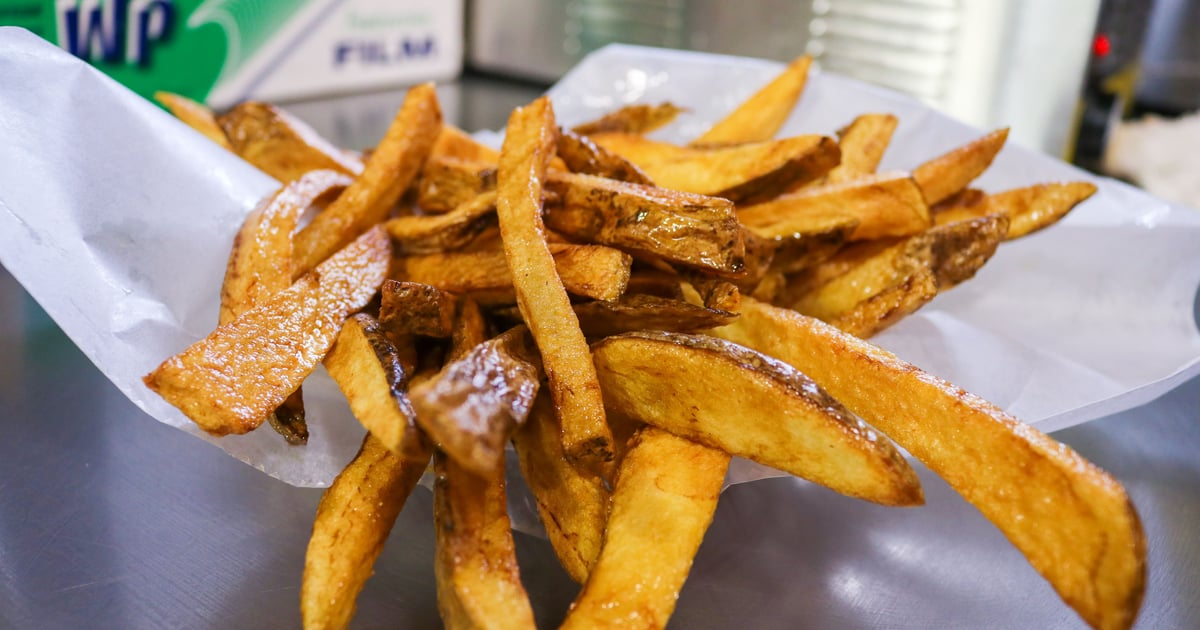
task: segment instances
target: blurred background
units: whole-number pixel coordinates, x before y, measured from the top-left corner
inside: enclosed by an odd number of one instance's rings
[[[439,80],[450,117],[466,128],[495,127],[502,122],[473,114],[477,98],[512,100],[514,106],[552,83],[588,53],[611,42],[619,42],[786,60],[807,52],[823,69],[905,92],[953,116],[983,128],[1012,126],[1011,140],[1063,158],[1091,170],[1132,180],[1167,198],[1200,207],[1200,183],[1187,152],[1200,135],[1200,17],[1200,0],[709,0],[293,0],[0,0],[0,23],[28,27],[149,97],[156,90],[172,90],[219,108],[250,98],[283,102],[336,143],[356,148],[371,145],[388,124],[401,87],[421,80]]]

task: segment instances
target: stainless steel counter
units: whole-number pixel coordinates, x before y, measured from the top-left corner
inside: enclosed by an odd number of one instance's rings
[[[288,487],[227,456],[215,447],[152,420],[121,395],[58,330],[7,273],[0,271],[0,597],[0,628],[298,628],[298,593],[305,548],[320,491]],[[919,509],[888,509],[845,498],[798,480],[776,479],[733,488],[724,495],[672,621],[677,628],[1035,628],[1083,627],[1075,616],[995,529],[937,478],[921,469],[928,505]],[[1124,482],[1141,514],[1150,543],[1150,580],[1139,628],[1200,628],[1200,378],[1150,404],[1055,435]],[[438,621],[432,564],[431,494],[419,488],[405,508],[361,598],[355,627],[437,628]],[[366,146],[383,131],[399,97],[395,92],[298,105],[291,108],[337,142]],[[469,129],[501,127],[510,108],[534,98],[537,87],[470,78],[443,91],[450,119]],[[522,576],[542,627],[553,627],[577,592],[544,540],[516,535]]]

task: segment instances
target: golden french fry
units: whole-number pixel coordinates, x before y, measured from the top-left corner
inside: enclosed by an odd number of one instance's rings
[[[417,202],[423,211],[435,214],[449,212],[476,198],[481,194],[495,189],[496,161],[487,162],[475,161],[446,156],[429,159],[424,167],[419,181]]]
[[[395,279],[431,285],[445,291],[468,294],[482,304],[490,305],[515,303],[512,275],[508,269],[503,251],[490,249],[478,251],[440,253],[394,258],[389,275]],[[551,244],[548,247],[562,283],[568,293],[582,297],[609,301],[618,299],[624,292],[630,276],[631,258],[622,252],[604,246]]]
[[[356,598],[368,578],[398,515],[429,462],[431,449],[425,444],[420,454],[399,457],[368,433],[359,452],[324,493],[318,508],[306,554],[300,595],[302,624],[306,630],[329,630],[347,628],[354,614]]]
[[[931,251],[933,256],[932,269],[935,274],[938,291],[944,291],[971,278],[990,259],[1009,230],[1009,218],[1004,215],[987,215],[978,218],[965,220],[932,228],[926,233],[932,238]]]
[[[1002,148],[1007,138],[1009,128],[1002,128],[928,161],[917,167],[912,174],[924,193],[926,202],[931,206],[944,200],[964,189],[976,178],[985,171]]]
[[[541,215],[541,183],[555,146],[556,125],[549,98],[542,97],[525,107],[517,108],[510,117],[499,161],[498,178],[498,213],[503,244],[519,307],[542,356],[550,390],[562,422],[564,451],[569,459],[600,467],[613,459],[612,434],[605,420],[604,408],[589,349],[544,239]]]
[[[695,302],[701,304],[706,308],[727,312],[736,312],[740,304],[740,291],[734,283],[723,279],[696,273],[691,273],[686,276],[687,287],[695,291]]]
[[[566,460],[561,441],[561,424],[548,393],[543,392],[536,398],[528,420],[513,433],[513,441],[525,481],[535,499],[539,515],[556,555],[567,572],[576,582],[583,584],[600,554],[609,504],[609,493],[602,478],[581,470]]]
[[[1002,192],[988,196],[986,205],[989,213],[998,213],[1007,216],[1010,221],[1005,239],[1010,240],[1024,236],[1045,228],[1061,219],[1077,205],[1092,196],[1097,190],[1096,186],[1088,182],[1042,184]],[[937,219],[943,220],[940,214]]]
[[[822,213],[785,219],[765,227],[745,226],[748,230],[775,245],[774,255],[771,259],[768,274],[795,273],[812,267],[830,258],[846,244],[859,222],[857,218],[836,213]]]
[[[805,55],[795,59],[775,78],[741,104],[732,112],[690,143],[695,146],[740,144],[772,140],[792,112],[804,88],[812,59]]]
[[[726,452],[693,443],[652,426],[638,430],[620,466],[602,551],[561,627],[586,629],[602,627],[665,628],[714,513],[730,459]]]
[[[682,300],[670,299],[649,295],[626,295],[616,302],[593,301],[573,305],[583,332],[589,337],[595,338],[642,330],[659,330],[675,332],[695,332],[723,325],[736,318],[735,313],[694,305]]]
[[[453,334],[459,301],[456,296],[429,285],[412,282],[398,282],[388,278],[381,287],[380,323],[389,334],[396,336],[409,334],[437,338],[449,338]]]
[[[465,247],[490,228],[496,225],[495,212],[495,191],[479,194],[445,214],[401,216],[388,220],[385,225],[399,254],[417,254],[456,250]]]
[[[898,119],[892,114],[865,114],[858,117],[847,126],[837,132],[841,154],[841,163],[828,174],[826,182],[832,184],[840,183],[874,173],[884,154],[898,123]]]
[[[441,129],[441,115],[433,83],[427,83],[410,88],[400,109],[380,144],[376,147],[363,171],[339,197],[296,236],[293,269],[294,276],[311,269],[335,251],[374,225],[383,221],[418,173]]]
[[[738,320],[714,333],[783,360],[809,375],[856,414],[880,429],[940,476],[995,524],[1089,625],[1099,628],[1128,628],[1133,624],[1144,593],[1146,574],[1146,544],[1138,516],[1120,483],[1065,446],[993,405],[903,361],[889,353],[816,320],[747,299]]]
[[[400,455],[416,456],[425,450],[420,443],[414,408],[407,393],[409,376],[406,372],[399,350],[388,338],[377,320],[364,312],[348,317],[324,361],[324,365],[345,396],[356,419],[386,448]],[[405,448],[418,450],[405,452]]]
[[[534,352],[529,347],[529,333],[523,326],[470,348],[464,356],[447,364],[437,376],[411,390],[409,395],[420,425],[441,450],[460,466],[476,474],[486,476],[503,467],[505,446],[514,428],[525,422],[539,387],[541,372]]]
[[[495,164],[499,156],[499,152],[477,141],[462,130],[452,125],[444,124],[430,152],[430,160],[432,161],[438,158],[452,158],[467,161],[481,162]]]
[[[166,361],[143,379],[147,386],[175,406],[207,432],[217,435],[252,431],[296,389],[328,351],[347,316],[366,305],[385,278],[390,254],[389,241],[381,227],[362,235],[293,284]],[[267,378],[245,378],[245,375],[271,375]]]
[[[791,187],[802,185],[820,178],[837,165],[840,153],[836,141],[826,136],[809,135],[721,148],[705,149],[676,147],[637,136],[605,134],[591,137],[599,145],[624,157],[638,166],[660,187],[729,199],[739,203],[751,203],[773,198]]]
[[[284,183],[296,180],[311,170],[334,170],[350,176],[360,175],[364,164],[339,149],[320,136],[309,126],[280,108],[261,102],[243,102],[219,117],[217,121],[234,152],[259,169]]]
[[[598,176],[643,185],[653,185],[651,179],[635,165],[622,157],[598,146],[588,138],[571,131],[560,129],[557,150],[558,155],[571,172]]]
[[[481,477],[460,466],[440,451],[434,454],[434,517],[436,529],[435,567],[439,608],[445,627],[449,630],[484,628],[536,628],[528,596],[521,582],[507,508],[503,459],[499,469]]]
[[[545,225],[571,238],[614,247],[636,254],[648,255],[669,262],[696,268],[735,273],[741,268],[743,249],[738,222],[732,203],[723,199],[633,184],[587,175],[556,173],[547,178],[544,189],[554,200],[545,213]]]
[[[899,282],[856,304],[846,311],[830,319],[829,323],[842,331],[861,338],[868,338],[887,328],[914,312],[934,298],[940,289],[933,270],[928,269],[918,269]]]
[[[571,130],[577,134],[586,136],[598,133],[614,132],[636,134],[648,133],[670,123],[681,113],[687,110],[668,102],[655,105],[641,104],[626,105],[593,121],[574,126]]]
[[[156,91],[153,98],[166,108],[179,120],[224,148],[233,150],[224,131],[217,122],[216,118],[212,110],[203,104],[178,94],[164,91]]]
[[[876,175],[866,175],[838,183],[811,187],[758,204],[739,207],[738,216],[747,227],[762,229],[791,218],[813,214],[822,215],[839,214],[858,218],[858,226],[850,236],[850,240],[866,240],[892,236],[905,236],[918,233],[931,225],[930,213],[920,188],[912,177],[903,173],[887,173]]]
[[[651,424],[686,438],[799,476],[847,495],[886,505],[916,505],[924,502],[918,478],[889,440],[845,410],[809,378],[784,363],[747,348],[708,336],[660,332],[637,332],[606,338],[592,347],[607,409],[614,415]]]
[[[988,196],[986,192],[976,188],[966,188],[930,207],[930,212],[935,225],[942,225],[964,219],[975,218],[989,214],[987,208]]]
[[[891,245],[860,260],[856,252],[848,252],[846,257],[856,260],[854,264],[843,273],[808,291],[788,294],[788,306],[799,312],[828,321],[849,311],[859,303],[889,288],[900,284],[915,274],[933,269],[932,237],[924,233]],[[834,266],[842,261],[833,260],[828,266]],[[813,275],[820,275],[822,270],[818,268]]]

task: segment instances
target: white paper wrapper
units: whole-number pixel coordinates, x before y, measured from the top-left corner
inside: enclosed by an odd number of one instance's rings
[[[88,67],[24,31],[0,27],[0,229],[0,260],[101,370],[137,405],[156,419],[209,440],[236,457],[290,484],[325,486],[356,450],[363,434],[329,379],[319,372],[305,385],[312,437],[307,447],[289,447],[269,429],[238,437],[210,438],[142,385],[141,376],[212,329],[216,322],[219,286],[232,237],[244,216],[275,182]],[[1191,312],[1200,278],[1200,212],[1168,204],[1117,182],[1095,178],[1051,158],[1009,144],[979,184],[989,191],[1058,179],[1092,179],[1101,191],[1057,227],[1003,246],[976,278],[949,292],[875,340],[898,355],[991,400],[1045,431],[1055,430],[1147,402],[1200,371],[1200,337]],[[624,103],[672,100],[693,110],[659,135],[676,141],[692,138],[771,77],[782,66],[772,62],[613,45],[590,56],[550,91],[561,123],[569,126]],[[831,133],[862,112],[894,112],[902,121],[881,168],[906,169],[981,134],[906,97],[840,77],[815,74],[784,133]],[[773,474],[742,462],[729,479],[738,482]]]

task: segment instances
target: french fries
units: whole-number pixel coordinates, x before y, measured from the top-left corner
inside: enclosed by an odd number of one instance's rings
[[[171,112],[178,119],[224,148],[232,150],[224,131],[218,123],[212,110],[206,106],[181,95],[163,91],[159,91],[154,94],[154,99]]]
[[[918,479],[891,439],[940,475],[998,527],[1085,621],[1098,628],[1127,628],[1135,620],[1145,581],[1145,544],[1136,513],[1119,484],[1069,450],[991,405],[863,341],[970,278],[1010,240],[1048,226],[1096,191],[1088,182],[1040,184],[994,193],[968,188],[1000,152],[1008,131],[993,132],[904,173],[875,173],[899,121],[887,113],[861,115],[835,134],[775,138],[805,87],[810,60],[803,57],[686,147],[642,136],[684,111],[672,105],[633,105],[569,131],[561,130],[546,96],[512,112],[500,152],[443,123],[432,85],[414,87],[365,165],[312,135],[276,107],[251,102],[217,118],[201,106],[164,97],[182,118],[288,184],[248,216],[229,256],[218,329],[146,375],[145,383],[213,435],[248,432],[270,417],[295,439],[301,425],[279,420],[298,406],[301,381],[322,361],[369,435],[318,507],[300,592],[305,628],[344,628],[397,514],[427,464],[433,460],[438,606],[447,628],[534,627],[532,606],[521,583],[507,511],[506,451],[510,439],[554,551],[570,577],[583,585],[563,627],[665,626],[714,512],[730,459],[735,454],[879,505],[916,506],[924,500]],[[297,234],[299,215],[310,208],[316,217]]]

